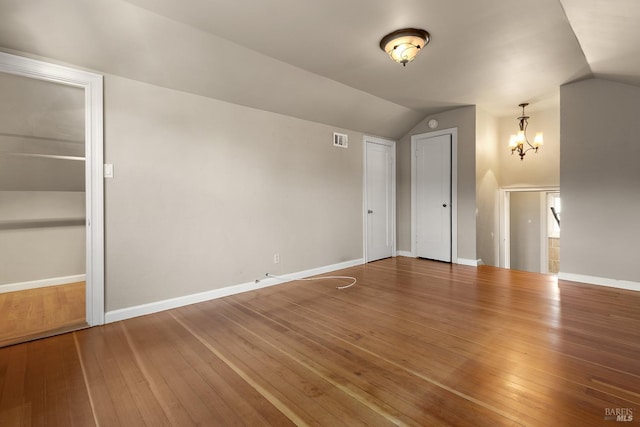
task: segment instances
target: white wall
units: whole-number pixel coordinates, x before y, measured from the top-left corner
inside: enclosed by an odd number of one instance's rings
[[[476,107],[476,181],[477,225],[476,229],[477,249],[477,256],[486,265],[499,266],[499,180],[500,176],[499,157],[498,151],[501,147],[498,140],[498,119],[481,109]]]
[[[522,111],[515,108],[513,116],[498,118],[498,132],[496,144],[496,157],[499,169],[498,180],[499,188],[560,188],[560,108],[555,102],[547,101],[542,109],[528,108],[525,113],[530,116],[527,136],[534,137],[535,133],[540,131],[544,133],[544,144],[537,154],[531,150],[521,161],[517,154],[511,154],[508,144],[510,135],[516,133],[518,129],[518,117]],[[495,240],[497,253],[494,265],[499,265],[501,259],[504,259],[504,247],[499,240]],[[498,208],[496,220],[499,222],[501,213]],[[511,235],[511,239],[519,237]],[[538,107],[534,103],[531,107]],[[517,233],[519,229],[512,230]]]
[[[532,143],[536,132],[544,132],[544,146],[536,153],[530,150],[521,161],[517,154],[512,155],[508,145],[510,135],[516,133],[518,129],[518,122],[516,118],[521,114],[521,110],[514,109],[513,117],[504,117],[499,119],[498,148],[500,175],[499,187],[556,187],[560,185],[560,114],[559,105],[552,107],[548,107],[540,111],[527,108],[526,112],[530,117],[527,135]]]
[[[115,165],[115,177],[105,183],[106,225],[106,307],[109,311],[243,283],[264,277],[265,273],[285,274],[362,258],[362,218],[363,134],[108,75],[105,79],[105,161]],[[349,149],[332,147],[332,131],[348,133]],[[274,253],[280,253],[280,264],[273,264]]]
[[[458,127],[458,238],[458,257],[469,260],[476,260],[476,106],[470,106],[456,109],[426,117],[398,141],[397,150],[397,220],[398,250],[411,252],[411,136],[437,130]],[[437,119],[439,123],[437,129],[430,129],[427,125],[428,121],[433,118]]]
[[[541,262],[541,205],[542,201],[540,192],[516,191],[510,193],[510,268],[512,269],[533,272],[540,272]]]
[[[20,156],[23,155],[44,154],[84,158],[84,91],[79,88],[0,72],[0,163],[0,191],[84,191],[84,162],[80,160],[62,160]]]
[[[639,220],[640,216],[640,122],[637,116],[640,103],[640,88],[600,79],[590,79],[561,87],[561,122],[562,140],[561,157],[562,237],[560,263],[561,275],[574,274],[599,278],[640,282],[640,264],[638,260],[640,236]]]
[[[85,192],[29,191],[0,191],[0,292],[3,285],[15,285],[21,283],[85,274]]]

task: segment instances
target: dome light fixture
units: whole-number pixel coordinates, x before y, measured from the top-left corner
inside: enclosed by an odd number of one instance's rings
[[[384,36],[380,42],[380,48],[388,54],[395,61],[402,64],[404,66],[413,60],[430,41],[430,36],[428,32],[422,29],[408,28],[404,28],[393,32]]]
[[[536,133],[533,144],[530,143],[526,135],[526,131],[528,126],[528,122],[529,116],[525,115],[525,107],[529,105],[528,103],[522,103],[518,106],[522,108],[522,115],[517,118],[519,122],[519,130],[517,134],[510,136],[509,147],[512,153],[517,152],[522,161],[527,151],[533,150],[536,154],[539,148],[543,145],[543,132],[538,132]]]

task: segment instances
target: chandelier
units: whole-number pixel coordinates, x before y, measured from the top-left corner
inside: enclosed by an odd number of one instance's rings
[[[519,132],[515,135],[511,135],[509,143],[509,148],[511,149],[512,153],[517,152],[522,161],[527,151],[534,150],[536,154],[539,148],[543,145],[543,132],[537,132],[532,145],[527,138],[526,132],[528,124],[528,120],[530,117],[525,114],[525,107],[529,105],[528,103],[522,103],[518,106],[522,108],[522,115],[517,118],[519,122]]]
[[[429,43],[430,37],[429,33],[425,30],[412,28],[405,28],[393,32],[384,36],[380,42],[380,48],[384,51],[395,61],[405,66],[415,58],[421,51],[424,46]]]

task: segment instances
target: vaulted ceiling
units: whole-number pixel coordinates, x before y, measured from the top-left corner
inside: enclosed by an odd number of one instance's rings
[[[640,1],[636,0],[321,0],[47,0],[1,0],[0,5],[0,49],[18,51],[221,100],[383,136],[398,137],[427,114],[466,105],[476,105],[499,117],[518,113],[517,104],[524,101],[532,102],[531,111],[557,102],[560,85],[595,75],[640,86]],[[405,67],[391,61],[378,47],[380,38],[391,31],[405,27],[425,28],[432,36],[431,42],[416,60]]]

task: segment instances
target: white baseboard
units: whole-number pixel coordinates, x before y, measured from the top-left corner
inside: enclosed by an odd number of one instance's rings
[[[86,275],[84,274],[77,275],[44,279],[32,281],[23,282],[0,285],[0,293],[5,293],[26,290],[67,284],[84,281],[86,280]]]
[[[397,256],[410,257],[415,258],[415,257],[412,252],[408,251],[397,251]]]
[[[636,291],[640,291],[640,283],[630,281],[605,278],[569,273],[560,272],[557,279],[570,281],[590,284],[623,289]]]
[[[475,260],[460,258],[457,259],[457,264],[476,267],[479,265],[482,265],[482,261],[481,259]]]
[[[241,293],[277,285],[298,279],[321,274],[363,264],[363,259],[349,261],[290,274],[278,275],[279,279],[273,278],[267,278],[254,282],[249,282],[203,292],[126,308],[110,311],[105,314],[105,323],[110,323],[149,314],[171,309]]]
[[[462,258],[458,258],[456,262],[453,263],[458,264],[470,266],[475,266],[482,265],[482,261],[481,259],[475,260],[466,259]],[[397,251],[397,255],[407,257],[416,258],[416,257],[412,252],[408,251]]]

